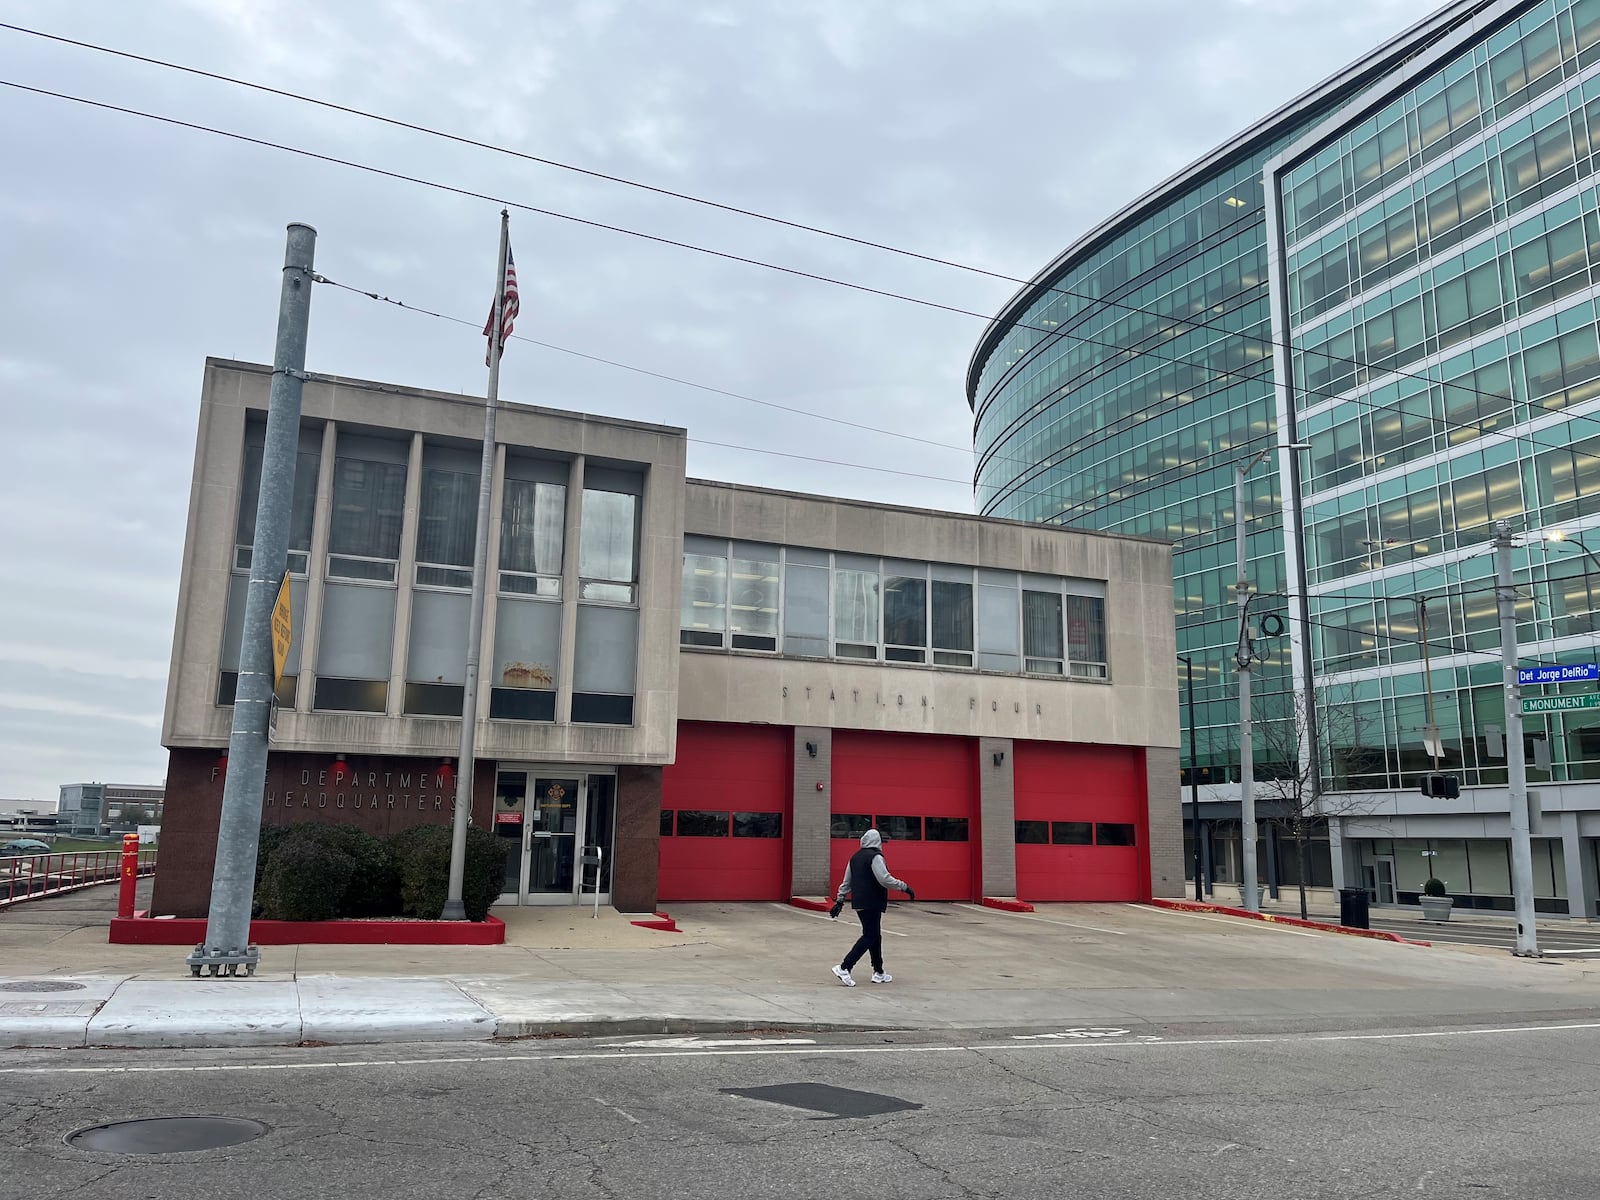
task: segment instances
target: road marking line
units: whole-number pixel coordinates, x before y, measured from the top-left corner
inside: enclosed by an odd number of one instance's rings
[[[620,1115],[630,1122],[636,1125],[642,1125],[643,1122],[618,1106],[614,1105],[599,1097],[593,1098],[596,1103]]]
[[[1078,928],[1120,936],[1127,936],[1127,931],[1113,930],[1072,922],[1068,922],[1021,913],[1015,913],[989,907],[969,904],[958,904],[955,906],[984,913],[1002,913],[1006,916],[1035,921],[1071,928]]]
[[[1314,937],[1322,936],[1319,932],[1297,929],[1272,921],[1255,921],[1248,918],[1229,917],[1198,913],[1181,910],[1165,909],[1135,903],[1132,907],[1151,912],[1226,923],[1238,928],[1243,927],[1258,927],[1301,936]]]
[[[1600,947],[1593,948],[1576,948],[1542,949],[1541,954],[1593,954],[1600,953]]]
[[[0,1067],[0,1075],[207,1073],[351,1069],[406,1066],[411,1067],[562,1061],[611,1061],[689,1057],[789,1056],[797,1055],[852,1056],[876,1054],[961,1054],[1040,1051],[1060,1053],[1189,1047],[1410,1040],[1496,1035],[1600,1030],[1600,1022],[1368,1034],[1326,1034],[1228,1037],[1138,1041],[1048,1041],[979,1043],[947,1046],[896,1046],[864,1045],[622,1052],[616,1049],[608,1051],[509,1055],[476,1055],[451,1057],[339,1061],[304,1063],[231,1063],[200,1065],[45,1067]]]
[[[814,912],[778,902],[773,902],[771,906],[799,915],[814,918],[832,923],[836,920],[823,913]],[[880,932],[885,935],[906,937],[908,934],[881,928]]]

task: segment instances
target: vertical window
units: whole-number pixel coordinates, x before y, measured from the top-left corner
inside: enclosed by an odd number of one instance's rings
[[[307,556],[310,546],[320,462],[321,431],[302,428],[299,439],[291,508],[288,565],[293,574],[306,574]],[[247,432],[235,542],[235,569],[249,569],[255,534],[265,433],[265,426],[252,423]]]
[[[886,577],[884,585],[884,627],[885,657],[893,661],[926,662],[927,631],[927,578],[905,574],[893,574]]]
[[[469,452],[425,446],[416,547],[416,581],[418,585],[470,588],[474,552],[479,486],[479,471],[468,469]]]
[[[1063,673],[1062,598],[1059,594],[1024,590],[1022,594],[1023,608],[1023,632],[1025,668],[1026,672],[1057,674]]]
[[[503,483],[499,562],[501,591],[552,597],[559,597],[564,533],[566,487],[561,484],[512,477],[508,474]]]
[[[1018,591],[1015,574],[1010,575],[1010,584],[984,582],[985,578],[998,580],[1003,573],[996,572],[986,576],[980,571],[977,599],[978,666],[982,669],[1016,672],[1020,669],[1019,643]]]
[[[680,640],[683,645],[722,646],[726,617],[728,573],[728,561],[725,557],[685,553],[683,563],[680,616]]]
[[[973,596],[971,583],[935,579],[932,583],[932,632],[933,660],[936,665],[971,667],[973,660]]]
[[[636,577],[636,524],[638,497],[631,494],[585,487],[583,494],[579,551],[580,599],[633,603]]]
[[[835,653],[841,657],[872,659],[878,658],[880,595],[880,578],[876,568],[853,567],[836,567],[833,577],[834,631]]]
[[[1106,678],[1107,664],[1105,618],[1105,602],[1102,598],[1070,595],[1066,599],[1067,649],[1071,675],[1087,678]]]
[[[736,649],[777,650],[780,572],[775,549],[761,554],[754,553],[755,548],[746,548],[742,553],[739,545],[735,544],[728,580],[729,606],[728,625],[732,646]]]
[[[790,549],[787,554],[784,577],[784,653],[809,657],[825,657],[829,654],[828,622],[829,600],[829,574],[825,553]],[[820,558],[821,562],[802,562],[802,555]]]
[[[329,576],[393,582],[400,551],[406,480],[405,447],[399,443],[363,445],[376,439],[341,439],[334,470],[333,505],[329,547],[330,553]],[[346,450],[346,440],[356,443]]]

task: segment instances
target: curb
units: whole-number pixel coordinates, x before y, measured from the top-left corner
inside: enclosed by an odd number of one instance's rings
[[[341,920],[301,922],[251,919],[249,937],[254,944],[276,946],[310,944],[333,945],[459,945],[484,946],[505,944],[505,924],[500,918],[489,914],[482,922],[467,921],[457,922],[413,920]],[[205,941],[207,918],[153,918],[137,915],[131,918],[113,917],[109,925],[108,944],[190,946]]]
[[[630,920],[631,925],[653,930],[672,932],[682,932],[667,912],[658,911],[653,918]]]
[[[789,905],[809,911],[826,913],[831,911],[831,904],[825,900],[815,900],[803,897],[791,897],[788,901]]]
[[[1261,921],[1397,943],[1431,948],[1432,942],[1409,939],[1390,931],[1352,928],[1333,923],[1308,920],[1268,913],[1256,913],[1248,910],[1215,904],[1157,898],[1152,898],[1149,903],[1154,907],[1178,911],[1213,913]]]
[[[981,906],[1014,913],[1032,913],[1036,910],[1032,904],[1015,898],[999,897],[986,897],[981,898]]]

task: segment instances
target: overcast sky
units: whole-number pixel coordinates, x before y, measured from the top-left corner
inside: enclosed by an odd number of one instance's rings
[[[712,0],[472,3],[438,0],[8,0],[0,20],[264,83],[557,160],[1018,277],[1031,276],[1072,240],[1141,192],[1429,11],[1408,0]],[[0,477],[0,797],[52,798],[65,781],[160,782],[167,758],[159,743],[203,360],[207,354],[270,362],[286,222],[300,219],[318,228],[317,268],[331,279],[478,322],[491,301],[499,205],[56,99],[0,90],[0,429],[8,468]],[[689,468],[697,476],[971,511],[971,451],[963,374],[984,322],[513,210],[512,235],[523,296],[517,334],[707,386],[944,443],[927,445],[789,414],[520,342],[506,352],[501,398],[686,426],[692,437],[751,449],[690,443]],[[530,205],[992,314],[1016,285],[853,246],[238,88],[0,29],[0,78],[218,127]],[[312,303],[309,369],[444,390],[482,392],[484,346],[476,331],[321,287]],[[752,452],[754,448],[895,469],[927,480]]]

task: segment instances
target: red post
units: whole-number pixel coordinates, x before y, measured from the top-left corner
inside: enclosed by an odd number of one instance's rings
[[[135,906],[135,894],[138,872],[139,839],[137,833],[128,833],[123,836],[118,913],[119,918],[130,918],[134,916]]]

